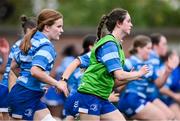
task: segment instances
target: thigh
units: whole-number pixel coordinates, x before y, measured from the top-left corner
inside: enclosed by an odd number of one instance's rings
[[[101,120],[110,121],[125,121],[126,120],[122,114],[117,110],[114,110],[114,111],[101,115],[100,118]]]
[[[179,104],[175,103],[174,103],[169,106],[170,110],[172,110],[174,112],[175,116],[176,119],[179,120],[180,120],[180,108]]]
[[[166,120],[166,118],[162,111],[153,104],[150,102],[148,102],[142,109],[142,110],[137,113],[133,116],[131,117],[132,119],[145,120]]]
[[[45,109],[39,110],[35,112],[33,119],[34,120],[40,121],[45,118],[46,115],[50,114],[50,112],[47,108]]]
[[[175,117],[174,113],[170,110],[168,106],[161,101],[160,99],[156,98],[152,103],[158,107],[166,116],[168,120],[171,120],[175,118]]]
[[[83,113],[80,113],[80,121],[88,121],[86,120],[93,121],[100,121],[100,116],[87,114]]]

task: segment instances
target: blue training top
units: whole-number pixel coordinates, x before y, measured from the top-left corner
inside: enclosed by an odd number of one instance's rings
[[[150,61],[149,60],[145,61],[141,60],[141,59],[134,55],[130,57],[131,58],[126,59],[125,63],[124,70],[130,72],[133,67],[134,71],[136,71],[140,70],[140,69],[143,65],[147,65],[150,71],[145,75],[139,78],[142,78],[139,80],[133,80],[133,81],[128,83],[126,87],[125,93],[135,93],[140,96],[144,98],[148,97],[146,95],[146,90],[149,84],[149,82],[155,80],[157,77],[156,73],[154,73],[154,69]]]
[[[36,78],[32,77],[30,70],[32,66],[37,66],[44,70],[47,74],[49,74],[52,68],[56,57],[56,53],[55,49],[53,45],[43,33],[39,31],[37,31],[32,38],[31,41],[32,46],[29,50],[27,54],[25,54],[21,51],[17,54],[15,56],[15,60],[19,66],[21,70],[19,76],[17,80],[17,83],[31,90],[38,91],[44,91],[44,86],[46,86],[47,85]]]
[[[6,85],[7,86],[8,86],[9,72],[10,74],[11,65],[13,58],[14,60],[15,55],[19,53],[20,52],[20,48],[19,47],[22,40],[22,39],[18,40],[11,48],[10,53],[8,59],[8,61],[6,65],[5,71],[2,78],[2,84]]]

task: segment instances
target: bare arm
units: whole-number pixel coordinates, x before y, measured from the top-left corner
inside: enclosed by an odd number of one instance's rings
[[[81,63],[79,59],[76,58],[66,69],[63,74],[62,77],[66,79],[70,79],[69,78],[71,75],[75,70]]]
[[[172,98],[179,103],[180,103],[180,93],[176,93],[169,89],[164,87],[163,86],[160,90],[161,93],[166,95]]]
[[[64,81],[58,81],[53,78],[44,72],[40,67],[34,66],[31,68],[31,75],[41,81],[50,85],[54,86],[58,89],[64,92],[65,95],[68,96],[68,92],[69,94],[67,87],[67,83]]]
[[[118,80],[116,81],[120,81],[121,84],[120,85],[126,84],[127,83],[133,80],[137,80],[138,79],[142,76],[149,72],[149,70],[147,66],[148,65],[145,65],[138,71],[127,72],[123,70],[118,70],[114,71],[114,77]]]
[[[155,80],[155,84],[160,88],[164,85],[168,77],[171,73],[173,69],[174,69],[178,66],[179,62],[179,58],[177,54],[174,52],[168,59],[167,64],[166,62],[166,67],[164,73],[160,75],[160,77]]]
[[[17,77],[12,70],[11,70],[9,74],[8,84],[9,92],[15,84],[17,79]]]
[[[155,80],[155,85],[156,83],[157,87],[161,88],[166,82],[167,79],[171,72],[171,69],[166,69],[164,73]]]

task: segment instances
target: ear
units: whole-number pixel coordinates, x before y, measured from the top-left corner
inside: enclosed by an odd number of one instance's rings
[[[118,20],[116,23],[116,25],[118,28],[122,28],[121,27],[123,23]]]
[[[49,32],[49,30],[50,26],[46,25],[44,27],[44,31]]]

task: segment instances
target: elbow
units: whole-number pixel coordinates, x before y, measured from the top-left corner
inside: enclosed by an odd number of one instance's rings
[[[37,67],[32,67],[30,71],[32,76],[35,77],[38,75],[37,71]]]
[[[126,78],[124,78],[124,73],[123,72],[125,71],[121,70],[118,70],[114,72],[114,76],[118,81],[122,81]]]

